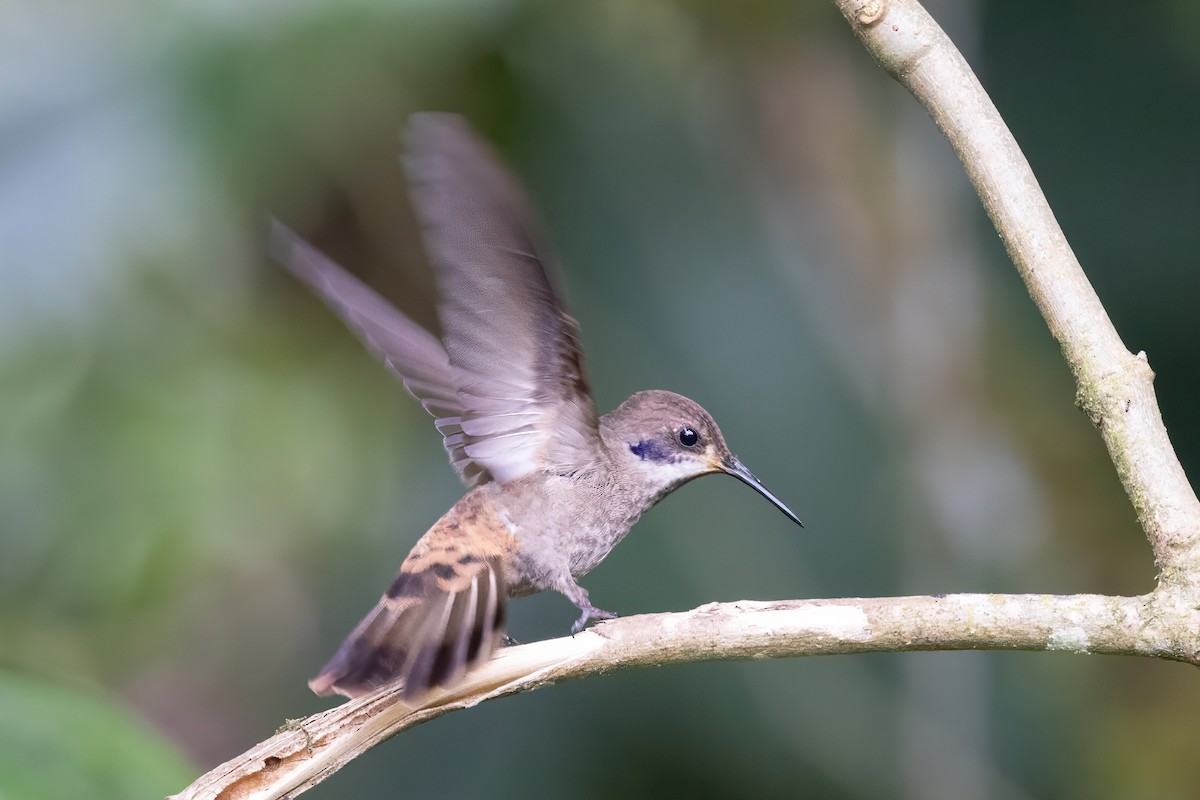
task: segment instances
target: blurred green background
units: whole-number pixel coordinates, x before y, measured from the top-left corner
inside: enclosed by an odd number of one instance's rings
[[[736,481],[708,478],[671,495],[585,583],[600,606],[622,613],[686,609],[711,600],[977,591],[1142,593],[1153,587],[1153,562],[1098,437],[1074,405],[1070,376],[947,146],[915,102],[872,63],[830,3],[493,0],[489,2],[7,2],[0,5],[0,798],[159,797],[269,735],[285,720],[329,706],[304,685],[388,582],[409,546],[461,493],[429,418],[317,301],[265,257],[266,219],[277,214],[430,325],[434,295],[396,161],[399,128],[414,109],[460,110],[504,152],[534,194],[555,244],[602,411],[642,387],[680,390],[710,408],[736,451],[808,524],[802,532]],[[1194,798],[1200,791],[1193,739],[1200,680],[1180,664],[1056,654],[956,653],[706,664],[622,673],[495,702],[410,731],[350,765],[310,797],[453,797]],[[963,49],[1021,142],[1071,242],[1129,348],[1148,351],[1167,425],[1193,475],[1200,459],[1196,304],[1200,239],[1200,6],[1178,1],[1119,3],[940,0],[930,8]],[[511,627],[521,641],[564,634],[576,613],[560,596],[516,602]]]

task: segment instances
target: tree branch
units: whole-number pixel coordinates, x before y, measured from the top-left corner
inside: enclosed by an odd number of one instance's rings
[[[1060,345],[1078,384],[1077,402],[1098,427],[1154,551],[1161,577],[1153,593],[1137,597],[1026,595],[977,595],[711,604],[686,613],[647,615],[606,622],[577,636],[505,649],[449,692],[437,691],[418,706],[407,705],[391,686],[288,726],[255,748],[209,772],[176,798],[290,798],[324,779],[363,752],[392,735],[429,719],[500,696],[617,669],[682,662],[891,651],[977,649],[1064,650],[1069,652],[1144,655],[1200,665],[1200,506],[1166,434],[1152,386],[1153,375],[1143,352],[1134,357],[1122,343],[1066,241],[1020,149],[960,53],[916,0],[834,0],[874,58],[921,101],[957,152],[1030,293]]]
[[[1195,636],[1191,630],[1174,626],[1175,616],[1159,614],[1152,596],[962,595],[709,604],[685,613],[642,615],[602,623],[578,635],[505,649],[451,691],[437,690],[418,706],[404,703],[397,688],[389,687],[289,725],[248,752],[209,772],[174,800],[231,800],[291,797],[320,782],[354,758],[390,736],[441,715],[495,698],[564,681],[632,667],[686,662],[879,652],[981,649],[1038,650],[1156,656],[1196,663],[1196,655],[1185,646]]]
[[[1100,430],[1127,493],[1152,546],[1163,582],[1200,582],[1200,506],[1171,445],[1153,391],[1153,373],[1143,352],[1134,357],[1124,346],[1062,232],[1025,157],[995,107],[960,52],[916,0],[834,0],[863,44],[882,67],[920,101],[957,153],[1026,286],[1059,344],[1077,382],[1077,402]]]

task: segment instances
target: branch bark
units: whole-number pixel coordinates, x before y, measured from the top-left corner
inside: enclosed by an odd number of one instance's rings
[[[292,797],[319,782],[384,739],[428,720],[490,699],[567,680],[635,667],[697,661],[791,657],[889,651],[989,649],[1036,650],[1156,656],[1197,663],[1189,644],[1193,631],[1173,627],[1174,616],[1160,614],[1153,595],[1136,597],[962,594],[942,596],[709,604],[685,613],[642,615],[605,622],[577,635],[505,649],[451,691],[436,691],[419,705],[406,705],[398,689],[388,687],[287,726],[251,750],[209,772],[174,800],[234,800]]]
[[[647,615],[606,622],[577,636],[506,649],[450,692],[438,691],[417,706],[407,704],[389,687],[280,729],[275,736],[204,775],[176,799],[293,798],[387,737],[440,715],[508,694],[619,669],[690,661],[787,657],[885,651],[985,649],[1051,650],[1148,656],[1200,664],[1200,506],[1166,434],[1153,389],[1153,373],[1143,352],[1135,356],[1125,348],[1069,246],[1019,147],[961,54],[916,0],[834,0],[874,59],[921,102],[957,152],[1030,293],[1060,345],[1077,383],[1077,402],[1099,429],[1152,548],[1161,574],[1155,590],[1144,596],[968,595],[712,604],[685,613]]]
[[[1171,445],[1153,391],[1153,373],[1143,352],[1135,356],[1126,349],[1064,236],[1025,157],[995,107],[960,52],[916,0],[834,0],[856,34],[878,63],[920,101],[956,152],[1031,295],[1059,344],[1077,382],[1077,402],[1100,430],[1127,493],[1152,546],[1162,582],[1196,584],[1200,579],[1200,504]]]

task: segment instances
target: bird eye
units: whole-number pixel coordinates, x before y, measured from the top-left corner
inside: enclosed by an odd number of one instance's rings
[[[690,427],[683,427],[679,433],[679,440],[681,444],[687,447],[695,446],[699,440],[699,435],[695,430]]]

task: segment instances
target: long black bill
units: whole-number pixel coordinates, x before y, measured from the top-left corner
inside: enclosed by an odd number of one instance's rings
[[[804,527],[802,521],[780,500],[769,490],[759,480],[739,459],[733,456],[730,461],[723,466],[724,472],[737,478],[765,497],[791,520],[801,527]]]

